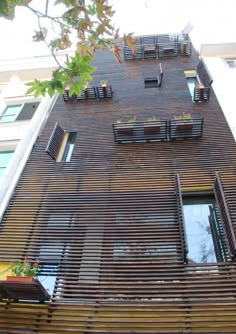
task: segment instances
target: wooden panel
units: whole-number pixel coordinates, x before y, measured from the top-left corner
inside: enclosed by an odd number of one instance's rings
[[[56,160],[58,153],[60,149],[61,144],[63,140],[64,135],[64,131],[59,125],[57,121],[50,138],[49,140],[45,151],[50,155],[52,159]]]

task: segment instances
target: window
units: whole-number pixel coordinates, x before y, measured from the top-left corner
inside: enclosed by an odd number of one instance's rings
[[[1,152],[0,150],[0,179],[1,177],[7,166],[7,165],[9,162],[14,152],[15,151],[3,151]]]
[[[51,158],[57,161],[63,161],[67,162],[71,160],[71,158],[75,143],[77,134],[75,131],[71,132],[64,131],[58,123],[57,122],[52,133],[45,151],[51,156]]]
[[[8,105],[1,114],[0,117],[0,122],[10,122],[14,121],[31,119],[33,116],[39,104],[40,103],[27,103],[23,104],[13,105]]]
[[[0,122],[8,122],[15,121],[15,120],[21,109],[22,105],[9,105],[11,106],[7,106],[0,116]]]
[[[236,68],[236,59],[227,59],[225,60],[227,64],[230,68]]]
[[[183,208],[185,224],[185,228],[188,247],[188,259],[197,263],[205,263],[220,262],[228,260],[228,255],[223,227],[220,218],[214,196],[211,192],[208,194],[195,194],[187,196],[183,194]]]
[[[37,277],[40,282],[50,295],[52,295],[54,289],[57,276],[58,266],[58,265],[47,264],[43,264],[39,273]]]
[[[189,87],[190,94],[193,98],[194,95],[194,90],[195,86],[198,82],[196,74],[196,71],[194,70],[188,70],[184,71],[184,73],[187,81],[188,89]]]
[[[72,132],[70,133],[66,133],[65,148],[64,146],[63,153],[61,159],[61,161],[65,161],[67,162],[71,160],[71,158],[75,143],[77,133],[76,132]]]

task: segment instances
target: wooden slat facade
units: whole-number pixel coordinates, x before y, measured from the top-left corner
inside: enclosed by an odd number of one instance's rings
[[[181,209],[181,191],[190,190],[213,189],[215,178],[219,174],[234,233],[236,229],[236,151],[235,142],[213,91],[209,103],[192,103],[184,73],[185,69],[197,67],[198,60],[194,52],[190,57],[162,58],[161,63],[165,75],[161,88],[144,89],[144,78],[158,71],[158,59],[134,60],[118,65],[110,53],[104,51],[97,54],[95,61],[97,71],[94,77],[95,84],[105,77],[113,89],[113,99],[64,102],[63,97],[59,97],[42,133],[39,137],[2,222],[1,227],[0,262],[17,261],[27,255],[33,258],[39,257],[42,263],[57,267],[55,288],[50,301],[44,303],[0,301],[0,333],[79,333],[83,334],[108,333],[171,334],[236,333],[236,267],[234,261],[208,264],[198,264],[186,263],[186,246]],[[166,121],[183,112],[191,112],[194,118],[204,118],[203,137],[178,140],[118,144],[114,140],[112,124],[121,119],[125,121],[134,116],[141,120],[155,115]],[[56,122],[66,131],[79,130],[70,162],[55,162],[44,152]]]

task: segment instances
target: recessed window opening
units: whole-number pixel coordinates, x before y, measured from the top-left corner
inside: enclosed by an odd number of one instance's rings
[[[145,88],[158,88],[158,81],[157,77],[152,77],[154,78],[145,78],[144,80],[144,84]]]
[[[230,68],[236,68],[236,59],[227,59],[225,60],[227,64]]]
[[[65,161],[67,162],[71,160],[71,158],[75,143],[77,133],[76,132],[72,132],[67,134],[68,135],[67,138],[63,154],[61,160],[61,161]]]
[[[188,255],[189,261],[196,263],[210,263],[228,261],[228,255],[225,237],[216,202],[213,193],[208,194],[203,194],[183,195],[183,206],[185,225],[186,235],[188,246]]]
[[[32,102],[32,103],[19,104],[15,105],[8,105],[1,114],[0,117],[0,122],[10,122],[23,120],[27,120],[32,118],[39,104],[38,102],[36,103]]]
[[[188,89],[189,87],[190,94],[193,98],[194,95],[194,89],[196,85],[197,83],[198,85],[198,82],[197,75],[195,70],[188,70],[184,71],[184,73],[187,81]]]

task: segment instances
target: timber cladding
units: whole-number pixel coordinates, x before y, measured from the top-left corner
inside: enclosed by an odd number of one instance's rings
[[[11,333],[168,333],[236,333],[236,274],[234,261],[209,264],[186,264],[184,260],[184,245],[178,208],[176,178],[178,173],[182,189],[204,189],[213,187],[215,176],[219,172],[234,230],[236,229],[236,201],[235,197],[236,183],[236,152],[234,140],[213,91],[209,103],[193,103],[188,88],[184,74],[184,70],[196,67],[198,63],[197,55],[161,59],[164,76],[161,88],[144,89],[144,78],[158,71],[159,60],[134,60],[118,65],[107,52],[99,52],[95,60],[97,71],[93,78],[96,86],[101,79],[107,79],[113,90],[113,97],[106,100],[90,100],[66,103],[59,97],[42,133],[38,139],[3,220],[1,228],[0,261],[15,261],[29,254],[32,258],[39,257],[42,263],[56,267],[56,281],[51,301],[46,303],[1,302],[0,332]],[[118,144],[114,142],[112,123],[119,119],[126,121],[135,115],[142,122],[148,117],[157,116],[163,119],[170,119],[183,112],[190,113],[197,118],[204,117],[203,137],[196,139]],[[70,162],[55,162],[45,151],[56,122],[66,131],[78,133]]]

